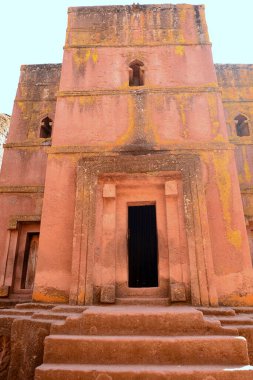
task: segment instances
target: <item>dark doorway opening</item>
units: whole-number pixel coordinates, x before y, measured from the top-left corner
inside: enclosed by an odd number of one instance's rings
[[[37,233],[27,233],[26,244],[25,248],[23,265],[22,272],[21,285],[21,289],[33,289],[36,268],[38,249],[39,237],[39,233],[35,232]]]
[[[143,206],[128,206],[128,253],[129,257],[128,261],[129,267],[129,287],[139,288],[144,287],[158,287],[158,258],[156,216],[156,209],[155,205],[147,205]]]

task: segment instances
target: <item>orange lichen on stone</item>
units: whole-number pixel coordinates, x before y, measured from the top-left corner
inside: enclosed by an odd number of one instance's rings
[[[75,64],[79,67],[87,63],[91,55],[91,49],[76,49],[73,55],[73,57]]]
[[[95,63],[96,64],[98,60],[98,53],[95,49],[93,50],[92,51],[92,57],[93,63]]]
[[[128,128],[125,134],[120,137],[117,141],[114,142],[115,146],[120,145],[124,145],[130,143],[131,143],[132,139],[134,135],[135,125],[135,113],[134,100],[132,96],[128,96],[127,100],[128,104]]]
[[[243,159],[244,163],[243,165],[244,171],[244,177],[246,182],[250,183],[252,178],[252,173],[250,172],[250,168],[249,166],[247,154],[246,148],[244,145],[242,148]]]
[[[212,128],[212,133],[215,140],[219,134],[219,130],[220,122],[218,117],[217,108],[217,99],[215,95],[213,94],[208,94],[207,98],[208,100],[209,111]]]
[[[233,211],[232,206],[232,187],[231,178],[229,170],[229,166],[231,161],[231,153],[226,153],[218,152],[213,154],[213,161],[215,169],[216,178],[219,191],[219,195],[222,208],[226,231],[227,237],[229,242],[237,249],[241,248],[242,243],[242,239],[241,232],[238,230],[233,228],[233,220],[232,215]]]
[[[253,304],[253,295],[249,294],[247,295],[240,295],[242,296],[237,295],[233,295],[228,298],[224,303],[225,305],[242,306],[252,306]]]
[[[179,45],[175,47],[175,53],[178,55],[183,56],[185,52],[185,50],[183,45]]]
[[[68,302],[68,298],[65,294],[61,294],[61,292],[56,290],[52,291],[51,289],[44,289],[43,292],[34,290],[36,291],[33,292],[33,300],[37,302],[52,303],[64,303]]]

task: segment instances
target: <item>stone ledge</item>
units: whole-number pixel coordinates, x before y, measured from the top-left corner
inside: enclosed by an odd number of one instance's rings
[[[57,97],[70,97],[91,96],[118,95],[141,94],[165,93],[174,94],[191,93],[220,92],[223,90],[218,85],[214,84],[214,85],[193,86],[175,87],[157,87],[157,88],[146,86],[141,87],[143,88],[137,87],[128,88],[122,89],[123,88],[107,89],[96,89],[73,91],[58,91]]]
[[[41,220],[41,216],[39,215],[15,215],[17,216],[12,216],[10,220],[9,219],[8,229],[14,230],[17,229],[18,222],[40,222]]]
[[[253,98],[251,99],[226,99],[222,98],[222,103],[251,103],[253,102]]]
[[[188,153],[190,154],[201,151],[234,150],[236,147],[228,142],[220,143],[213,142],[203,143],[181,143],[181,144],[176,141],[172,141],[171,144],[160,146],[155,146],[151,147],[147,146],[127,146],[117,146],[110,144],[103,146],[53,146],[47,149],[47,154],[86,154],[90,155],[99,153],[105,156],[117,156],[121,154],[129,153],[130,155],[134,155],[159,154],[168,152],[173,151],[173,154],[177,154]]]
[[[0,193],[44,193],[44,186],[0,186]]]
[[[242,194],[253,194],[253,187],[249,187],[247,188],[241,188],[241,190],[240,190]]]
[[[12,142],[4,144],[4,148],[8,149],[9,148],[23,148],[42,147],[46,147],[51,145],[52,139],[50,138],[37,138],[39,139],[24,140],[26,141],[18,142]]]
[[[173,8],[182,9],[188,9],[192,10],[194,6],[195,5],[187,4],[142,4],[136,3],[138,4],[122,5],[114,5],[92,6],[72,6],[68,8],[68,13],[84,14],[88,14],[89,15],[92,13],[102,12],[123,11],[128,11],[128,12],[136,10],[154,10],[158,11],[162,9],[175,9]],[[205,9],[205,5],[201,4],[196,6],[200,9]]]
[[[234,144],[235,145],[253,145],[253,141],[252,136],[248,136],[250,137],[245,137],[231,138],[229,139],[230,143]]]
[[[43,102],[43,103],[47,102],[51,103],[52,102],[56,102],[56,97],[52,98],[45,98],[47,99],[39,98],[40,97],[30,99],[26,98],[22,98],[20,97],[15,99],[15,102]]]
[[[135,44],[122,44],[118,43],[112,44],[111,42],[107,44],[105,43],[103,44],[99,43],[71,44],[67,44],[64,46],[64,50],[78,49],[83,48],[85,49],[90,48],[129,48],[136,47],[140,48],[145,47],[158,47],[167,46],[165,47],[172,46],[212,46],[212,43],[208,42],[194,43],[181,43],[178,41],[174,41],[176,42],[164,43],[159,42],[155,43],[155,42]],[[74,29],[75,33],[77,32]],[[71,31],[73,32],[73,28]]]

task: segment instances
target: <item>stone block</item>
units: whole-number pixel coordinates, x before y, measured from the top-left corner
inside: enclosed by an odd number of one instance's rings
[[[115,198],[116,196],[116,186],[113,184],[104,184],[103,189],[103,197],[106,198]]]
[[[166,181],[165,184],[165,196],[177,196],[178,194],[177,181],[173,180],[174,181]]]
[[[170,285],[171,289],[171,301],[174,302],[186,301],[186,296],[185,285],[182,283],[175,283]]]
[[[103,303],[115,303],[115,286],[113,285],[106,285],[108,286],[103,286],[101,289],[100,302]]]
[[[0,297],[7,297],[9,293],[9,286],[6,286],[4,285],[0,287]]]

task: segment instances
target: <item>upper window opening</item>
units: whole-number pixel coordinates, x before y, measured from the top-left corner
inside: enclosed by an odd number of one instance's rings
[[[52,120],[48,117],[47,117],[42,120],[40,132],[40,138],[50,138],[52,134]]]
[[[129,65],[129,86],[140,86],[144,85],[144,67],[143,69],[144,64],[140,61],[136,60]]]
[[[237,136],[241,137],[246,136],[250,136],[249,122],[248,121],[247,117],[241,114],[237,115],[234,120],[235,121],[236,129]]]

